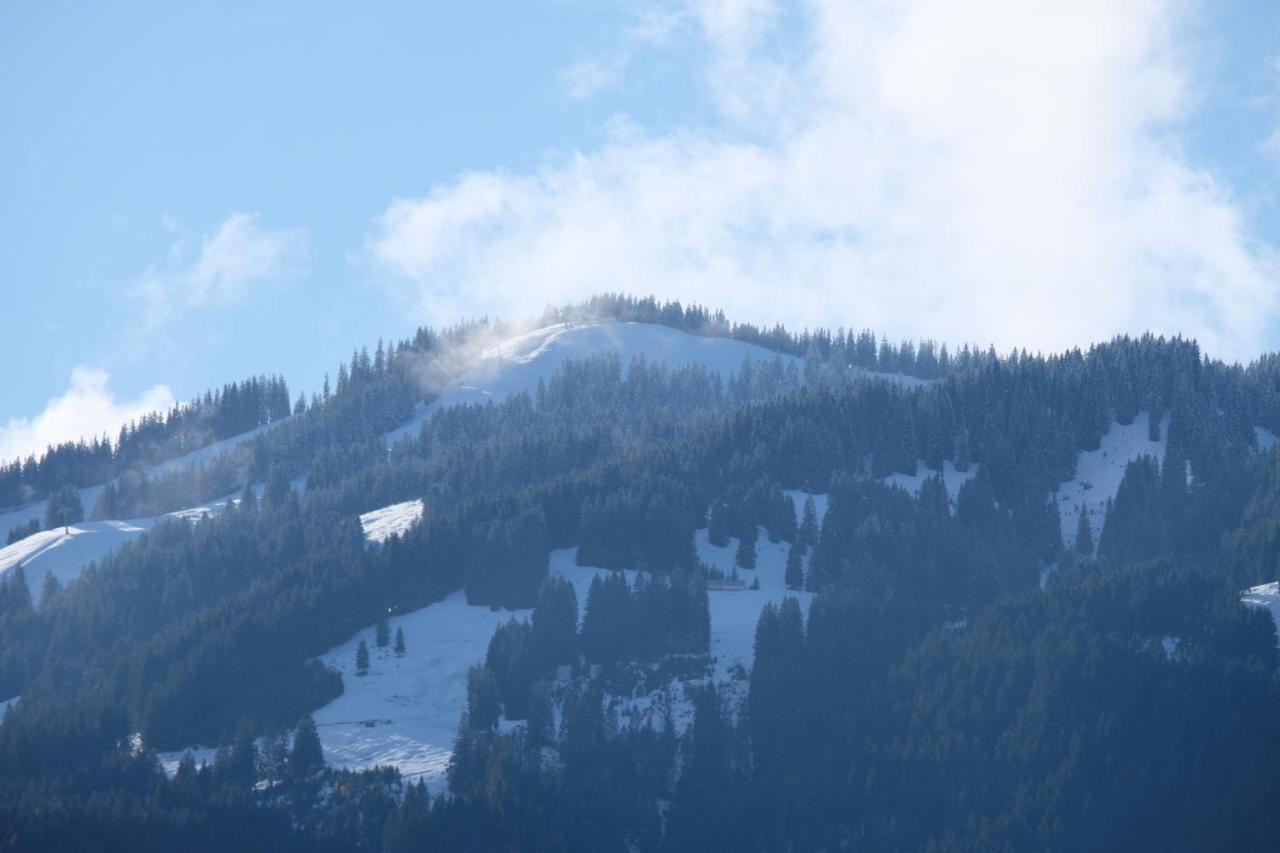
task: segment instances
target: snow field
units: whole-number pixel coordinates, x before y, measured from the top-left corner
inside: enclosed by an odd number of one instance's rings
[[[1266,608],[1270,613],[1279,635],[1280,633],[1280,582],[1271,582],[1247,589],[1241,595],[1242,602],[1248,605]]]
[[[1114,498],[1128,463],[1144,455],[1152,455],[1163,465],[1170,416],[1166,413],[1160,423],[1160,440],[1154,443],[1148,439],[1149,412],[1139,412],[1129,425],[1113,424],[1102,437],[1098,450],[1079,452],[1075,478],[1063,483],[1054,495],[1059,510],[1063,543],[1066,548],[1074,547],[1081,505],[1088,516],[1096,543],[1104,524],[1106,502]]]
[[[404,628],[407,652],[400,658],[390,649],[377,649],[372,625],[320,656],[321,661],[343,673],[344,694],[314,713],[327,762],[335,766],[355,769],[394,764],[406,775],[424,779],[433,791],[442,790],[457,728],[466,703],[466,674],[472,666],[483,663],[494,629],[511,619],[529,619],[529,610],[508,611],[468,605],[462,592],[455,592],[444,600],[407,614],[389,618],[391,632]],[[745,695],[746,684],[734,678],[753,665],[755,627],[763,607],[794,595],[806,613],[813,594],[786,590],[784,580],[788,543],[770,543],[761,529],[758,545],[758,568],[737,570],[744,581],[758,580],[760,590],[709,591],[713,679],[726,686],[730,701]],[[641,696],[609,698],[622,721],[660,723],[669,708],[678,731],[682,731],[692,720],[692,706],[684,697],[683,684],[674,679],[660,690]],[[551,551],[548,572],[573,584],[582,618],[592,579],[609,575],[611,570],[576,565],[576,547]],[[738,542],[719,549],[708,543],[706,529],[695,533],[698,558],[730,575]],[[370,674],[355,676],[355,652],[362,639],[370,649]],[[366,514],[380,520],[409,517],[408,502]],[[827,509],[826,495],[817,495],[814,503],[820,520]],[[800,516],[806,494],[789,492]],[[635,584],[636,571],[624,571],[629,584]]]
[[[755,362],[779,360],[801,364],[801,360],[752,344],[726,338],[702,337],[657,324],[612,321],[586,324],[558,324],[515,336],[480,353],[478,357],[441,391],[432,403],[419,405],[409,422],[386,435],[388,447],[406,435],[415,437],[425,421],[443,408],[470,403],[500,402],[515,393],[535,391],[539,381],[546,382],[567,361],[609,352],[616,353],[624,371],[637,356],[673,369],[697,363],[726,380],[748,358]]]
[[[417,499],[391,505],[360,515],[360,522],[367,542],[371,544],[381,544],[394,535],[402,535],[420,520],[424,511],[423,500]]]

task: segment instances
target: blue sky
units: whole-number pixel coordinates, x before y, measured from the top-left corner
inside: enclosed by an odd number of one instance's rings
[[[1000,0],[782,4],[763,0],[670,0],[651,2],[500,3],[339,3],[7,4],[0,8],[0,279],[8,320],[1,335],[0,450],[6,455],[89,430],[112,429],[134,412],[257,372],[284,372],[292,387],[311,389],[353,347],[481,313],[518,317],[604,289],[701,300],[749,321],[868,326],[895,334],[1051,349],[1144,328],[1193,334],[1229,358],[1278,347],[1276,251],[1280,212],[1280,10],[1270,1],[1031,4]]]

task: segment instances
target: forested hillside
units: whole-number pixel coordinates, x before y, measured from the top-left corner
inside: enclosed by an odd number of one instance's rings
[[[1275,625],[1266,610],[1241,603],[1242,589],[1280,578],[1280,356],[1239,366],[1206,359],[1193,341],[1142,336],[1052,355],[885,341],[868,331],[755,329],[701,308],[609,296],[546,314],[544,328],[639,323],[754,347],[726,376],[703,361],[662,362],[601,351],[562,360],[532,387],[465,399],[450,389],[482,352],[500,372],[520,357],[499,324],[473,323],[355,354],[317,394],[292,406],[282,380],[251,380],[126,430],[118,442],[71,446],[0,470],[0,504],[103,485],[87,515],[95,519],[156,518],[154,525],[66,582],[30,590],[20,561],[0,575],[0,699],[10,700],[0,730],[0,849],[525,850],[1277,850],[1280,841],[1280,686]],[[468,673],[445,779],[324,766],[329,737],[312,716],[415,650],[413,630],[446,602],[505,617]],[[147,470],[183,451],[269,425],[222,454],[194,464]],[[402,503],[414,511],[371,538],[360,515]],[[157,753],[223,745],[206,767],[187,757],[167,775]],[[1145,430],[1124,458],[1099,458],[1125,428]],[[1116,470],[1115,483],[1083,476],[1082,458]],[[755,642],[735,652],[734,621],[746,618]],[[219,500],[219,511],[158,516]],[[327,652],[357,648],[341,668]]]

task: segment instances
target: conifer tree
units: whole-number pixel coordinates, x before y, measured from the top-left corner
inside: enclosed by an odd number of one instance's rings
[[[84,512],[78,489],[72,485],[66,485],[54,492],[47,500],[44,521],[44,527],[49,530],[58,527],[68,528],[70,524],[78,523],[84,519]]]
[[[56,575],[51,571],[46,574],[42,584],[39,602],[42,607],[48,607],[52,602],[56,600],[62,591],[62,585]]]
[[[805,500],[802,512],[802,520],[798,534],[799,540],[807,547],[816,546],[819,532],[815,502],[812,495],[808,495]]]
[[[1094,551],[1095,543],[1090,523],[1088,517],[1088,508],[1082,504],[1078,509],[1078,522],[1076,534],[1075,549],[1077,554],[1091,557]]]
[[[363,676],[367,674],[369,670],[369,654],[367,646],[363,638],[358,645],[356,653],[356,675]]]
[[[277,509],[285,503],[291,491],[291,487],[284,469],[281,465],[273,463],[268,469],[263,492],[263,505],[269,509]]]
[[[717,547],[726,547],[729,541],[727,511],[723,501],[717,501],[711,506],[708,531],[708,539],[710,544]]]
[[[375,641],[378,648],[386,648],[390,643],[391,638],[389,625],[386,617],[382,616],[377,622],[375,628]]]
[[[804,582],[802,560],[804,547],[798,542],[792,544],[789,550],[786,565],[784,578],[786,587],[792,590],[803,590]]]
[[[394,647],[395,653],[399,656],[404,655],[406,651],[404,631],[402,627],[398,626],[396,631]]]
[[[309,778],[324,767],[323,753],[314,719],[308,714],[301,718],[296,729],[289,757],[289,769],[293,778],[298,779]]]
[[[735,559],[735,565],[740,566],[745,569],[755,569],[757,561],[756,536],[752,536],[746,536],[740,539]]]
[[[469,669],[467,683],[467,718],[474,729],[483,730],[496,728],[501,712],[499,689],[494,677],[484,665],[477,665]]]
[[[0,614],[15,613],[30,609],[32,605],[31,595],[27,583],[23,567],[20,563],[0,578]]]

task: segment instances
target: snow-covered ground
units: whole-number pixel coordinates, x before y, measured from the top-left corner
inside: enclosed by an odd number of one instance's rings
[[[375,646],[373,626],[362,629],[344,643],[324,653],[319,660],[343,673],[344,694],[314,713],[327,761],[337,767],[364,768],[381,764],[398,766],[402,773],[424,778],[433,790],[442,790],[453,741],[466,702],[466,675],[469,668],[483,662],[494,629],[511,619],[528,619],[530,610],[508,611],[468,605],[462,592],[456,592],[442,601],[388,620],[392,635],[403,627],[407,650],[403,657]],[[780,604],[786,596],[796,596],[807,613],[812,593],[787,591],[784,582],[787,543],[770,543],[762,529],[758,543],[758,568],[737,570],[743,581],[759,580],[759,590],[710,591],[711,646],[716,681],[729,683],[738,668],[749,670],[753,660],[755,631],[760,612],[767,603]],[[581,617],[593,577],[609,575],[609,570],[576,565],[576,547],[551,551],[549,570],[552,575],[568,579],[574,586]],[[737,547],[736,539],[723,549],[709,545],[705,529],[694,538],[700,559],[730,575]],[[370,673],[365,676],[355,676],[355,654],[359,642],[364,639],[371,655]],[[632,712],[645,713],[664,698],[651,696],[630,701]],[[820,521],[827,508],[826,495],[817,495],[814,504]],[[799,518],[806,494],[790,491]],[[688,708],[679,708],[680,726],[687,722]],[[626,571],[628,583],[635,583],[635,572]],[[182,753],[169,755],[174,766]]]
[[[398,766],[402,773],[422,776],[435,791],[441,788],[457,728],[466,703],[466,678],[469,667],[483,662],[495,628],[513,618],[526,619],[530,611],[508,611],[468,605],[461,590],[428,607],[389,620],[392,636],[402,627],[406,640],[406,654],[398,658],[390,647],[377,649],[372,625],[321,656],[320,660],[343,673],[344,694],[314,714],[327,762],[337,767],[362,768],[381,764]],[[369,675],[355,676],[355,650],[362,639],[371,651]]]
[[[1260,451],[1264,452],[1269,452],[1275,445],[1279,439],[1275,433],[1265,427],[1255,426],[1254,430],[1256,442]]]
[[[643,356],[647,362],[675,368],[698,363],[727,379],[748,358],[755,362],[779,360],[800,364],[800,360],[759,346],[726,338],[697,336],[662,325],[625,322],[600,322],[579,325],[559,324],[518,335],[484,351],[429,404],[418,406],[411,420],[386,436],[389,445],[406,435],[415,436],[427,419],[443,408],[466,403],[498,402],[515,393],[534,391],[540,381],[547,382],[566,361],[608,352],[617,353],[624,372],[635,357]]]
[[[944,460],[942,472],[926,465],[925,460],[917,460],[916,474],[911,475],[894,473],[882,478],[886,484],[897,485],[918,496],[925,480],[941,473],[946,490],[953,507],[961,486],[976,475],[978,468],[977,463],[970,463],[965,471],[958,471],[952,461]]]
[[[288,416],[251,430],[208,445],[204,447],[166,461],[147,469],[146,473],[149,478],[154,479],[170,474],[186,470],[194,466],[205,464],[249,441],[287,422],[293,416]]]
[[[371,543],[382,543],[394,535],[402,535],[420,520],[424,511],[423,500],[416,499],[391,505],[360,515],[360,521],[366,540]]]
[[[788,596],[797,598],[805,615],[813,598],[813,593],[787,590],[784,580],[786,559],[790,546],[787,542],[770,543],[763,528],[757,534],[757,567],[753,570],[737,568],[737,577],[749,586],[755,580],[760,589],[712,590],[708,593],[711,621],[711,653],[714,659],[717,681],[727,681],[738,667],[749,671],[754,661],[754,644],[755,632],[760,613],[767,604],[780,604]],[[731,537],[727,546],[722,548],[711,545],[708,540],[708,530],[696,531],[695,544],[699,559],[728,576],[732,575],[739,541]]]
[[[33,599],[38,601],[46,576],[52,574],[64,585],[75,579],[90,563],[100,560],[125,542],[135,538],[152,527],[156,519],[141,519],[133,521],[84,522],[69,526],[65,534],[63,527],[36,533],[0,550],[0,577],[21,564]]]
[[[1247,589],[1241,594],[1241,599],[1245,604],[1267,608],[1270,613],[1280,636],[1280,583],[1272,582]]]
[[[1096,543],[1104,521],[1106,501],[1114,498],[1128,463],[1144,455],[1151,455],[1163,464],[1170,416],[1165,415],[1160,424],[1160,441],[1149,441],[1149,413],[1140,411],[1129,426],[1114,423],[1102,437],[1098,450],[1080,452],[1075,477],[1061,485],[1054,496],[1060,513],[1063,544],[1069,548],[1074,545],[1081,505],[1087,513]]]
[[[39,532],[0,549],[0,577],[18,565],[22,566],[30,592],[37,604],[46,575],[53,573],[64,586],[78,577],[90,564],[101,560],[127,542],[137,538],[149,530],[162,518],[180,518],[195,523],[206,515],[218,515],[229,501],[238,502],[239,498],[225,498],[159,516],[125,520],[84,522]]]

